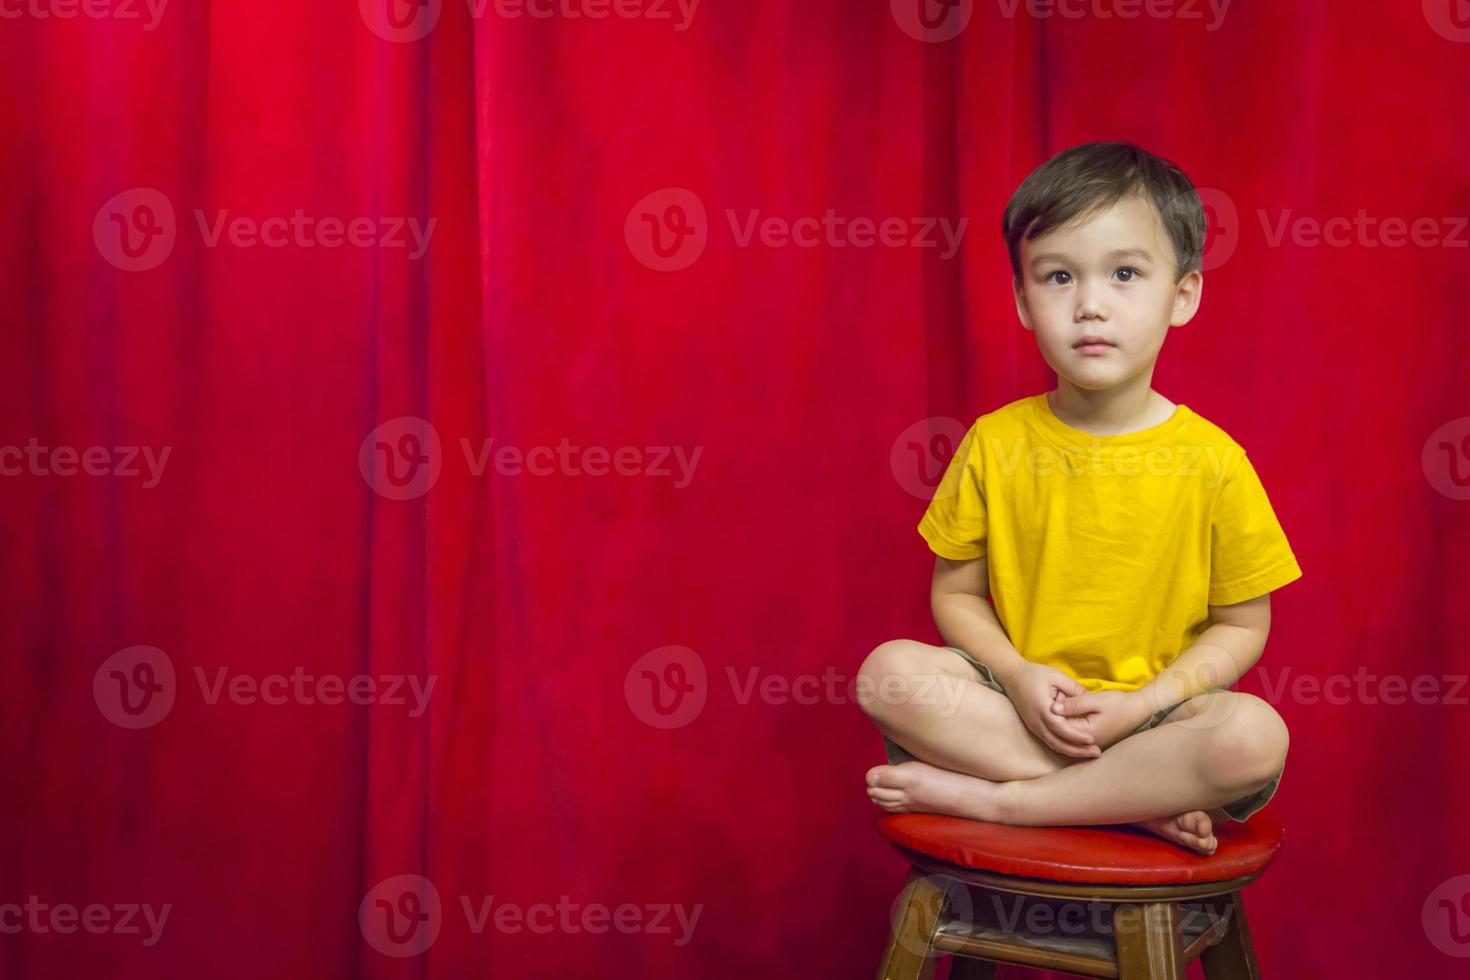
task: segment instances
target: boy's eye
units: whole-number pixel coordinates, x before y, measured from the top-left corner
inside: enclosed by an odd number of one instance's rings
[[[1054,270],[1043,277],[1043,282],[1048,284],[1065,285],[1069,283],[1071,279],[1070,273],[1063,270]],[[1115,275],[1122,275],[1121,282],[1132,282],[1142,274],[1135,267],[1120,267],[1115,271]],[[1061,280],[1056,277],[1066,277]]]

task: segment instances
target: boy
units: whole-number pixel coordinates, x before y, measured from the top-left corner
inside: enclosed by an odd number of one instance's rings
[[[1269,630],[1269,594],[1302,574],[1245,450],[1215,424],[1150,388],[1154,365],[1168,329],[1188,324],[1200,304],[1205,219],[1194,185],[1179,168],[1130,143],[1112,142],[1075,146],[1046,162],[1019,185],[1002,221],[1019,317],[1058,376],[1056,390],[1015,401],[976,419],[958,448],[918,528],[936,556],[930,607],[947,647],[896,639],[874,649],[860,670],[873,689],[914,691],[913,696],[865,699],[864,709],[883,733],[890,763],[867,772],[870,799],[889,812],[926,811],[1017,825],[1132,824],[1203,854],[1215,850],[1214,821],[1246,819],[1272,798],[1289,748],[1286,725],[1268,702],[1228,688],[1260,658]],[[961,698],[926,697],[937,681]]]

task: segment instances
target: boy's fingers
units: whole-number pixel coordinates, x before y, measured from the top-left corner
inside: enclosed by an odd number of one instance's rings
[[[1076,758],[1092,758],[1101,753],[1093,746],[1076,746],[1052,738],[1050,748],[1059,754]]]
[[[1071,725],[1066,720],[1053,715],[1047,715],[1046,719],[1048,730],[1052,731],[1056,736],[1070,742],[1080,745],[1090,745],[1093,740],[1092,736],[1077,729]]]
[[[1087,714],[1095,710],[1086,695],[1074,698],[1065,698],[1057,702],[1058,708],[1058,714],[1069,717]]]

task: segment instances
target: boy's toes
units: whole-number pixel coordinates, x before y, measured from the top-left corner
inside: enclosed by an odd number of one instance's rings
[[[1209,816],[1203,811],[1192,811],[1181,816],[1178,821],[1181,829],[1202,840],[1213,840],[1212,829],[1212,822]]]
[[[894,789],[899,788],[901,779],[898,767],[891,765],[880,765],[869,770],[866,775],[866,782],[869,787]]]

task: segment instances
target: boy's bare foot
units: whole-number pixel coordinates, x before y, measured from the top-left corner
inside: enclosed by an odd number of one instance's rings
[[[1218,842],[1213,833],[1212,814],[1202,810],[1194,810],[1178,815],[1134,822],[1130,824],[1191,850],[1208,855],[1216,850]]]
[[[1001,823],[1000,788],[1003,784],[947,770],[918,761],[909,761],[896,765],[883,765],[872,768],[866,774],[868,794],[874,803],[891,813],[914,812],[929,812]]]
[[[929,812],[1002,823],[1001,783],[949,771],[916,760],[896,765],[882,765],[870,769],[866,775],[869,798],[890,813]],[[1224,816],[1218,811],[1193,810],[1179,815],[1135,822],[1130,824],[1198,853],[1212,854],[1219,843],[1213,833],[1212,813],[1216,818]]]

